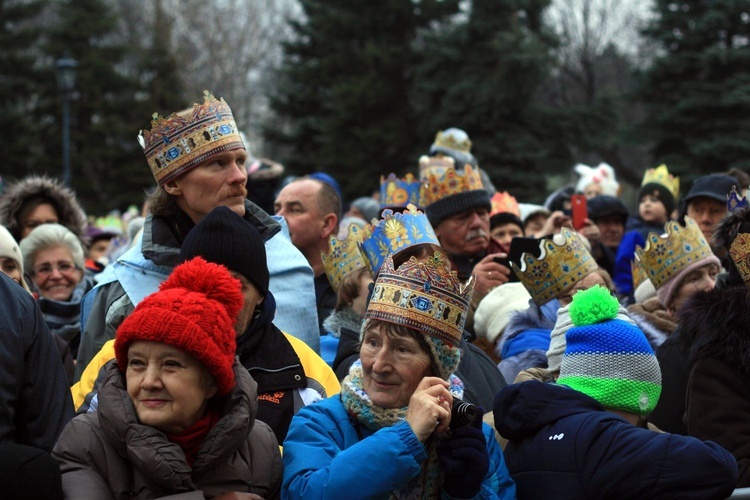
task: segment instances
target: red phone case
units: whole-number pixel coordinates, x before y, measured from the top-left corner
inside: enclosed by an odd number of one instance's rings
[[[585,222],[588,217],[586,200],[585,195],[579,194],[571,196],[571,202],[572,220],[573,226],[576,230],[580,230],[585,224]]]

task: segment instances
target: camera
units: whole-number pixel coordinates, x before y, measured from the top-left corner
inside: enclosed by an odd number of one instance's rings
[[[473,424],[478,413],[478,409],[475,405],[466,402],[454,396],[452,406],[450,427],[465,427]]]

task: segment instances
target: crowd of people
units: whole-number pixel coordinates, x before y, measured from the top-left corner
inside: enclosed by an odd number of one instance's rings
[[[102,218],[87,217],[73,191],[50,177],[32,176],[9,183],[0,198],[0,486],[7,498],[723,498],[750,484],[750,350],[745,332],[750,324],[750,207],[745,197],[750,177],[739,170],[698,177],[685,195],[666,165],[646,169],[633,213],[621,199],[615,170],[608,164],[575,166],[579,181],[552,192],[543,205],[520,203],[479,167],[467,132],[453,127],[439,132],[412,174],[382,176],[371,193],[345,204],[339,179],[317,171],[301,177],[285,177],[282,164],[250,157],[227,102],[205,91],[202,104],[154,118],[138,139],[156,183],[141,208]]]

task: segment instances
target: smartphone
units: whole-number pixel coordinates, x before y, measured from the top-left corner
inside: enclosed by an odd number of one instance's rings
[[[588,219],[586,197],[582,194],[576,194],[571,196],[571,206],[572,222],[573,226],[577,231],[584,227],[587,217]]]
[[[504,258],[498,257],[494,257],[493,260],[494,262],[502,265],[509,269],[510,271],[508,282],[518,282],[519,280],[515,273],[510,264],[510,259],[506,257]]]

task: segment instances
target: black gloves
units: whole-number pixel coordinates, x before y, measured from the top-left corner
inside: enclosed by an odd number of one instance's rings
[[[482,430],[482,420],[483,410],[480,408],[473,424],[468,426],[455,428],[450,439],[442,442],[438,445],[437,451],[443,474],[443,489],[453,498],[474,498],[479,492],[490,465],[484,434]]]

